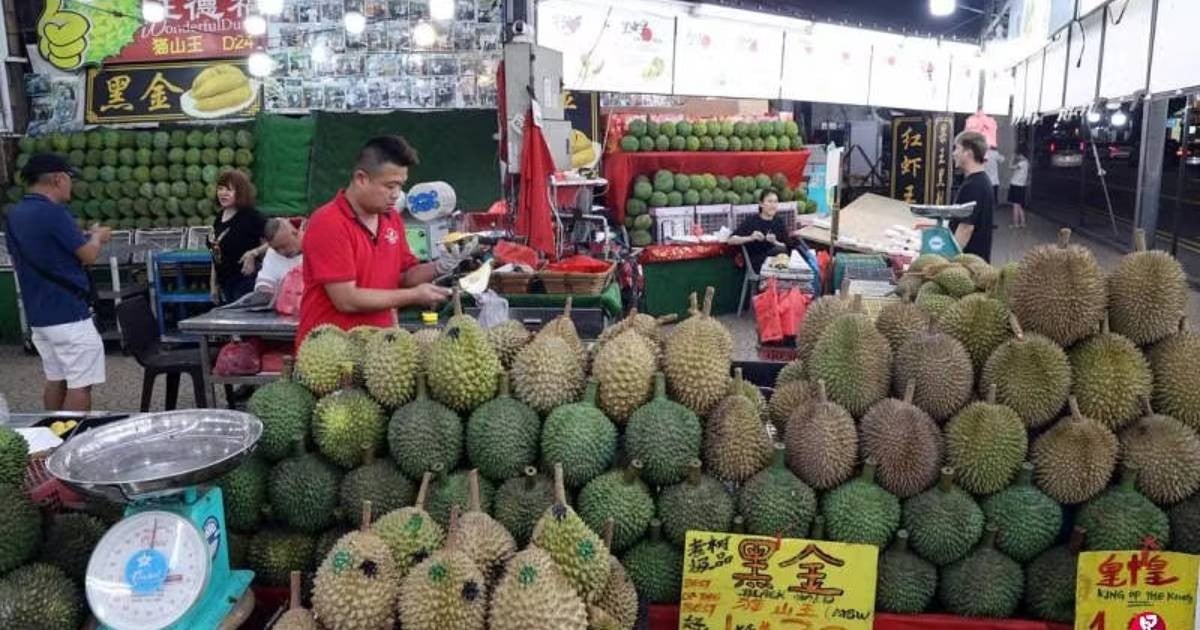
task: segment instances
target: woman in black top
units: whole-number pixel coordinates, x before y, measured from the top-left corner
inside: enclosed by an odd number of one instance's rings
[[[782,217],[777,216],[779,199],[777,191],[771,187],[763,191],[758,214],[745,217],[727,242],[732,245],[744,245],[750,260],[746,261],[752,270],[759,271],[766,258],[773,254],[787,251],[788,231]]]
[[[265,218],[254,208],[255,192],[247,177],[239,171],[231,170],[220,175],[217,180],[216,200],[221,211],[214,221],[213,234],[209,243],[213,258],[211,289],[214,301],[221,305],[235,301],[253,290],[256,272],[255,264],[257,250],[263,245]]]

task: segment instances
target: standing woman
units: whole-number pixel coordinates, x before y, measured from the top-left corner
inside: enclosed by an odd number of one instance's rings
[[[1012,205],[1012,228],[1025,228],[1026,224],[1024,207],[1027,201],[1027,187],[1029,175],[1029,161],[1024,154],[1023,149],[1019,149],[1014,157],[1008,196],[1008,200]]]
[[[223,305],[235,301],[254,289],[256,269],[253,264],[264,239],[265,219],[255,208],[255,190],[247,177],[241,171],[231,170],[219,175],[216,184],[216,200],[221,212],[213,223],[213,234],[209,242],[213,258],[211,289],[214,302]]]

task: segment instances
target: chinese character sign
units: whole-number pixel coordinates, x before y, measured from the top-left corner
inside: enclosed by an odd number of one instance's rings
[[[687,533],[680,615],[680,630],[788,629],[837,630],[871,629],[873,624],[878,550],[873,546],[759,536],[694,531]]]
[[[86,121],[91,124],[206,119],[253,116],[261,107],[261,90],[256,82],[247,76],[244,60],[221,62],[175,62],[171,63],[114,65],[88,70]]]
[[[1196,617],[1197,575],[1200,570],[1200,556],[1153,550],[1088,552],[1080,554],[1077,566],[1076,630],[1168,630],[1192,628]]]
[[[954,168],[952,156],[953,151],[954,127],[953,117],[934,117],[929,157],[928,161],[929,165],[927,187],[931,203],[937,205],[946,205],[952,203],[952,199],[950,195]]]
[[[938,138],[930,138],[930,122],[923,117],[897,117],[892,121],[892,197],[910,203],[921,204],[929,202],[931,173],[943,166],[936,161],[936,155],[930,150],[935,144]]]

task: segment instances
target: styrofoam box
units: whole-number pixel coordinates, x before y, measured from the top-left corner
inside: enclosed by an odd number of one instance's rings
[[[688,237],[692,235],[692,229],[695,223],[695,206],[685,206],[669,208],[655,208],[650,211],[656,222],[656,242],[665,243],[677,237]]]
[[[696,220],[705,234],[713,234],[720,230],[721,227],[726,227],[731,230],[737,227],[732,222],[731,205],[727,204],[696,206]]]

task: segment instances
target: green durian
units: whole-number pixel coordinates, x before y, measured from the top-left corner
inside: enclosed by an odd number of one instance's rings
[[[972,494],[985,495],[996,492],[1008,485],[1026,458],[1028,450],[1028,435],[1023,421],[1012,409],[995,403],[996,392],[994,387],[989,390],[987,401],[974,402],[956,415],[945,427],[946,453],[947,464],[955,469],[959,485]]]
[[[1137,418],[1141,409],[1140,400],[1152,394],[1152,375],[1149,364],[1138,347],[1125,337],[1109,332],[1108,321],[1105,317],[1100,333],[1085,340],[1070,350],[1069,357],[1072,368],[1072,394],[1076,399],[1083,414],[1115,431],[1120,429]]]
[[[823,518],[825,533],[829,540],[874,545],[880,547],[886,546],[900,525],[902,509],[899,499],[874,483],[876,462],[868,458],[864,463],[860,476],[845,483],[825,494],[820,500],[820,512]]]
[[[629,457],[640,460],[644,464],[642,476],[648,483],[661,486],[679,483],[687,476],[688,463],[700,456],[703,430],[699,419],[690,409],[668,399],[666,393],[665,376],[660,372],[655,375],[655,391],[653,399],[633,412],[625,428],[624,445]]]
[[[1039,619],[1065,624],[1073,623],[1076,607],[1077,563],[1079,551],[1083,548],[1085,531],[1077,526],[1073,531],[1070,543],[1053,547],[1040,554],[1026,566],[1026,585],[1024,598],[1025,608]]]
[[[1012,485],[984,499],[981,505],[987,522],[995,524],[999,529],[996,544],[996,548],[1020,563],[1026,563],[1053,545],[1062,528],[1063,512],[1059,504],[1033,485],[1033,464],[1025,461]]]
[[[359,357],[355,342],[341,329],[331,324],[325,324],[313,328],[301,343],[297,354],[295,367],[297,379],[317,396],[322,396],[332,393],[342,386],[343,365],[348,362],[354,364]]]
[[[910,534],[910,544],[914,552],[938,566],[943,566],[963,558],[979,540],[983,533],[984,519],[983,512],[971,496],[954,484],[955,469],[947,467],[942,469],[941,478],[936,486],[905,501],[903,505],[902,525]]]
[[[1030,428],[1038,428],[1059,417],[1071,391],[1072,373],[1070,361],[1061,347],[1045,336],[1035,333],[1024,333],[1015,315],[1011,315],[1009,321],[1015,337],[1000,345],[986,361],[979,379],[979,391],[985,394],[994,386],[996,391],[996,401],[1014,410]]]
[[[621,557],[621,562],[635,586],[640,597],[650,603],[670,603],[678,599],[682,583],[683,554],[680,546],[671,543],[662,537],[662,522],[654,518],[651,522],[647,536]]]
[[[939,599],[949,613],[971,617],[1010,618],[1019,606],[1024,588],[1024,576],[1020,565],[995,548],[996,528],[989,525],[979,546],[966,557],[942,569],[939,578]]]
[[[690,465],[687,480],[661,490],[658,502],[658,517],[662,524],[663,532],[669,541],[680,546],[684,544],[687,530],[727,532],[734,518],[735,507],[733,498],[719,481],[701,472],[701,462],[695,459]]]
[[[513,536],[519,546],[523,546],[527,544],[538,519],[554,504],[553,484],[545,475],[540,475],[536,467],[528,466],[524,469],[522,476],[507,480],[497,489],[493,507],[493,515]]]
[[[459,413],[468,413],[494,396],[501,370],[500,362],[484,331],[474,319],[462,313],[460,297],[455,293],[455,313],[431,348],[426,366],[429,393],[433,398]]]
[[[343,365],[343,388],[318,400],[313,412],[312,425],[313,439],[322,455],[334,463],[347,469],[361,465],[364,452],[368,450],[373,452],[383,446],[386,430],[386,423],[382,408],[365,392],[353,385],[353,364],[348,362]]]
[[[802,538],[808,535],[811,522],[817,508],[815,492],[786,468],[786,451],[783,444],[775,443],[772,464],[742,484],[737,497],[737,510],[744,520],[747,533],[795,538]]]
[[[1119,483],[1086,503],[1076,515],[1075,524],[1087,532],[1087,549],[1091,551],[1110,551],[1139,550],[1151,538],[1164,548],[1170,544],[1170,522],[1166,513],[1156,506],[1136,489],[1137,469],[1126,465]]]
[[[537,464],[542,423],[536,411],[510,395],[509,378],[502,374],[498,396],[477,408],[467,422],[466,435],[466,450],[471,462],[487,478],[499,481],[519,476],[527,465]]]
[[[461,419],[455,411],[427,396],[424,375],[419,375],[416,380],[416,398],[393,412],[387,431],[387,440],[392,457],[405,475],[414,479],[439,465],[445,470],[451,470],[458,464],[463,448],[463,428]]]
[[[391,409],[397,408],[412,400],[415,393],[415,379],[419,364],[417,353],[417,345],[408,331],[400,328],[383,329],[374,334],[370,343],[365,346],[363,371],[365,387],[372,397],[385,407]]]
[[[445,539],[445,531],[424,509],[425,503],[433,477],[432,471],[424,474],[413,506],[399,509],[388,513],[375,522],[373,529],[388,547],[399,577],[405,576],[411,568],[424,560],[432,553],[441,547]]]
[[[917,614],[925,611],[933,600],[937,587],[937,568],[908,549],[909,532],[902,529],[896,532],[895,542],[879,555],[876,590],[876,605],[879,610],[898,614]]]
[[[609,551],[602,541],[566,503],[563,467],[558,463],[554,464],[555,485],[555,502],[538,521],[532,534],[531,543],[547,552],[584,601],[589,601],[606,583],[610,569],[608,562]]]
[[[257,444],[256,452],[271,462],[277,462],[291,455],[296,441],[307,437],[316,400],[308,388],[296,381],[293,375],[293,360],[289,357],[284,359],[283,368],[279,380],[257,389],[247,403],[247,411],[259,418],[263,425],[262,434]]]
[[[560,406],[550,413],[543,426],[541,441],[543,467],[548,469],[555,465],[561,464],[564,470],[566,484],[573,488],[581,487],[593,478],[608,469],[615,459],[618,435],[617,429],[595,404],[597,386],[593,380],[588,386],[583,401]]]

